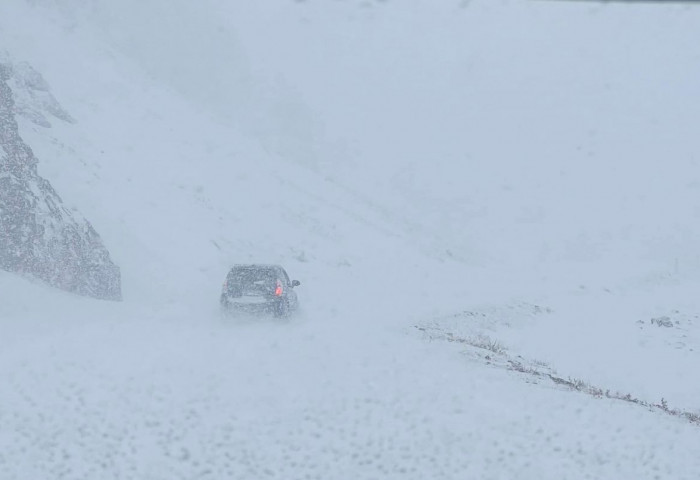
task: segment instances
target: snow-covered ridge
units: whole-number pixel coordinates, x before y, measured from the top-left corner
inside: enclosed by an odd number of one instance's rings
[[[70,123],[76,122],[56,99],[51,92],[50,86],[40,73],[27,62],[15,62],[7,52],[0,51],[0,61],[9,75],[7,82],[13,94],[14,110],[17,114],[40,126],[47,128],[52,127],[51,118]]]

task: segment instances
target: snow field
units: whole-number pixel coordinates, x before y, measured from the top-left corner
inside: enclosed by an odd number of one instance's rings
[[[698,394],[692,374],[697,358],[697,264],[695,125],[698,76],[696,10],[576,6],[522,1],[473,1],[468,8],[428,1],[403,6],[390,1],[366,9],[344,1],[332,5],[261,2],[244,7],[211,0],[194,9],[185,2],[95,2],[6,0],[0,6],[0,43],[18,60],[26,60],[45,76],[56,98],[78,124],[54,121],[48,131],[24,120],[21,132],[40,158],[40,169],[62,196],[92,222],[123,269],[125,303],[114,304],[74,298],[7,274],[0,274],[0,478],[172,479],[271,478],[696,479],[698,428],[682,420],[615,401],[593,398],[488,365],[457,344],[424,340],[412,326],[430,321],[461,335],[487,334],[514,355],[547,362],[560,373],[656,401],[667,395],[672,406],[696,410]],[[288,323],[223,323],[216,312],[220,285],[231,262],[281,262],[299,281],[303,313]],[[678,323],[667,329],[648,322],[665,314]]]

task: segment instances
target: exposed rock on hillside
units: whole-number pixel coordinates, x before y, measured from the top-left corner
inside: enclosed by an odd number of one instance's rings
[[[70,123],[75,123],[74,119],[63,108],[50,92],[50,88],[42,75],[26,62],[12,64],[5,62],[10,73],[8,80],[8,84],[12,90],[16,114],[21,116],[42,127],[48,128],[52,126],[48,116]],[[1,57],[0,63],[3,63]]]
[[[67,121],[72,120],[51,95],[42,77],[27,65],[14,66],[8,63],[0,63],[0,269],[30,275],[46,281],[51,285],[71,292],[102,299],[121,300],[121,284],[119,268],[113,263],[99,236],[88,221],[64,207],[61,199],[47,180],[39,176],[37,169],[38,161],[31,149],[20,137],[15,114],[20,113],[29,117],[38,124],[46,126],[51,125],[41,111],[46,110],[58,118]],[[18,97],[21,101],[17,104],[10,84],[21,91]],[[38,101],[30,102],[31,97]]]

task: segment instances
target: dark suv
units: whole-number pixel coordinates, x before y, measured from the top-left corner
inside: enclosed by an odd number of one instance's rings
[[[220,301],[222,309],[225,313],[269,314],[279,317],[287,317],[298,308],[298,298],[293,288],[301,284],[296,280],[290,281],[289,277],[284,269],[278,265],[235,265],[229,272],[224,283]]]

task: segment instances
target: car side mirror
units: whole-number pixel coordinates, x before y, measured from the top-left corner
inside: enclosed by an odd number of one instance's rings
[[[294,287],[299,286],[301,284],[300,281],[296,280],[293,280],[291,284],[293,288]]]

